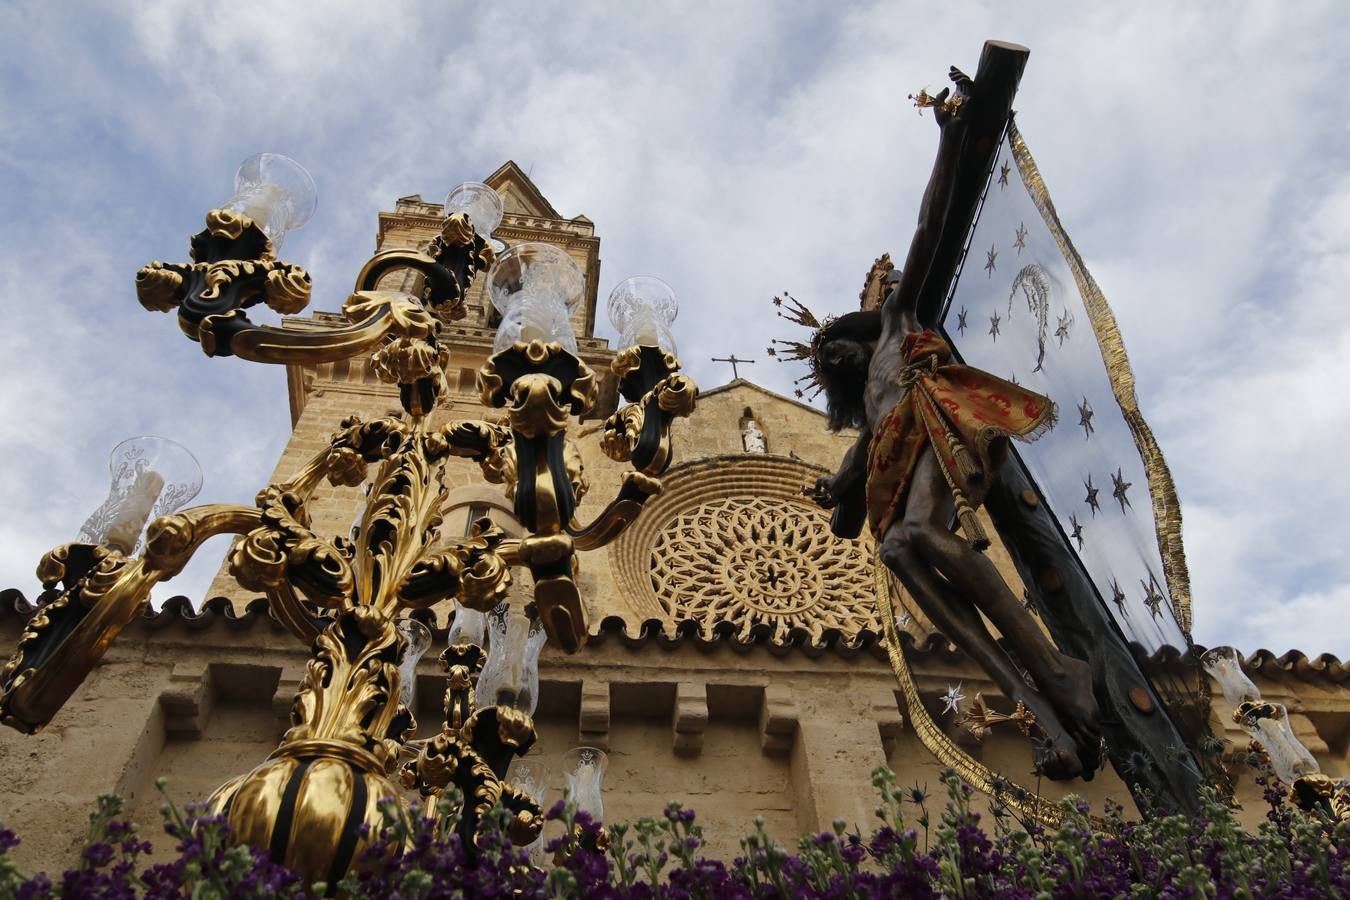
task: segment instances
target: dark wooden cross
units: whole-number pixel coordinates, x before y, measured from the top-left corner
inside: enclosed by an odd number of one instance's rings
[[[733,352],[728,358],[711,358],[712,361],[723,362],[729,362],[733,367],[733,379],[739,378],[738,369],[738,364],[754,364],[755,360],[738,359]]]

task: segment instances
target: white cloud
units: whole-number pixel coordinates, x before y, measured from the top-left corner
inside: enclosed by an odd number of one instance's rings
[[[677,335],[693,376],[710,387],[729,376],[710,356],[755,356],[754,380],[787,392],[793,372],[762,355],[767,339],[781,331],[766,302],[783,288],[826,312],[851,309],[870,260],[885,249],[902,258],[935,144],[935,128],[903,99],[919,86],[939,87],[951,62],[973,73],[982,39],[1007,36],[1033,49],[1018,101],[1021,125],[1072,235],[1117,311],[1137,373],[1141,398],[1176,475],[1185,507],[1199,641],[1250,645],[1273,633],[1306,651],[1350,654],[1350,635],[1309,611],[1333,609],[1350,585],[1344,508],[1350,489],[1337,478],[1347,417],[1342,396],[1350,334],[1340,311],[1350,234],[1341,13],[1335,5],[1188,7],[949,4],[938,15],[919,5],[498,4],[451,8],[413,4],[179,4],[165,1],[71,13],[40,2],[0,9],[0,193],[0,301],[7,315],[0,411],[25,425],[0,438],[7,461],[0,583],[29,586],[36,556],[71,532],[101,497],[103,456],[117,438],[146,431],[168,432],[201,452],[209,499],[246,501],[269,473],[287,429],[282,373],[202,356],[166,318],[141,312],[130,290],[133,271],[150,258],[180,258],[204,208],[228,195],[231,166],[259,148],[286,151],[311,167],[322,189],[318,215],[286,242],[285,255],[316,275],[316,308],[336,308],[373,243],[374,213],[407,192],[438,200],[449,186],[516,158],[564,215],[588,214],[602,236],[602,292],[634,271],[661,273],[683,296]],[[1308,610],[1307,627],[1260,631],[1271,610]],[[187,573],[182,589],[199,597],[210,575]]]

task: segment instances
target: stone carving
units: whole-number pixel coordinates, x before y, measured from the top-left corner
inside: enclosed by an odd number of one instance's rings
[[[793,629],[804,629],[815,643],[827,629],[837,629],[851,638],[864,628],[880,631],[871,600],[871,570],[861,544],[841,545],[830,534],[828,516],[820,510],[781,497],[732,496],[706,502],[678,513],[659,533],[650,552],[650,583],[667,616],[676,620],[695,619],[709,638],[718,622],[732,622],[743,641],[757,625],[769,626],[774,643],[785,643]]]

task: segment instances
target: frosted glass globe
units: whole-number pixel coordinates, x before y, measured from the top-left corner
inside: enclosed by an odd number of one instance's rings
[[[251,217],[272,242],[274,250],[279,249],[286,232],[301,227],[312,217],[317,205],[317,190],[311,174],[296,161],[284,155],[272,153],[258,153],[243,161],[235,174],[235,194],[223,207]]]
[[[458,212],[466,213],[477,234],[486,240],[498,226],[503,218],[504,208],[500,197],[496,191],[486,184],[479,182],[464,182],[453,188],[447,196],[445,203],[445,213],[447,217]]]
[[[647,274],[626,278],[614,288],[608,299],[609,319],[620,334],[620,344],[625,347],[638,345],[659,346],[674,353],[676,348],[670,327],[679,312],[674,290],[662,279]]]
[[[494,339],[494,352],[500,352],[510,347],[517,341],[541,340],[546,343],[556,342],[575,356],[578,352],[577,341],[565,308],[555,303],[527,298],[502,319]]]
[[[580,305],[584,284],[584,278],[580,269],[568,254],[555,245],[535,242],[514,245],[499,256],[488,276],[487,289],[493,305],[504,318],[527,296],[551,300],[562,305],[570,312]]]

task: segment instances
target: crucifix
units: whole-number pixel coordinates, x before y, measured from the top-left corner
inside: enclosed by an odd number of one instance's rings
[[[755,360],[738,359],[733,352],[728,358],[711,358],[712,361],[721,362],[729,362],[733,367],[733,380],[739,379],[738,368],[738,364],[754,364]]]

